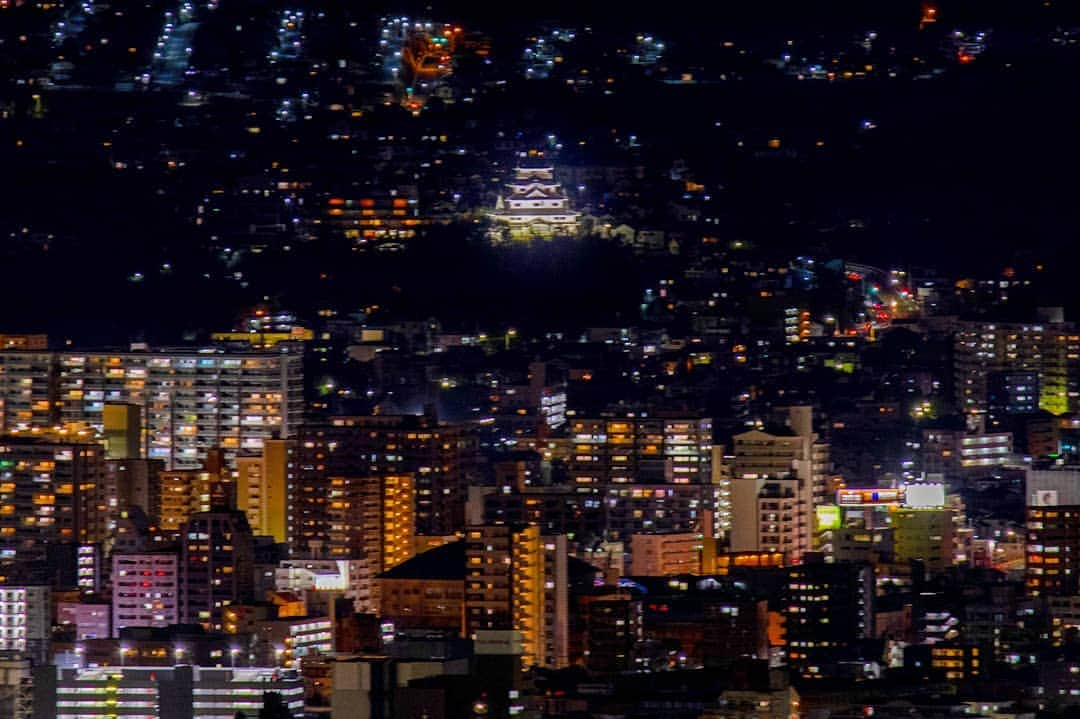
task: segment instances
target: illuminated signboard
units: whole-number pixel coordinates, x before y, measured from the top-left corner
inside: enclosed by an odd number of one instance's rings
[[[843,526],[843,513],[841,508],[836,505],[821,505],[815,508],[817,519],[817,527],[821,530],[827,530],[838,529]]]
[[[869,489],[842,489],[837,492],[836,504],[842,507],[896,505],[904,503],[905,493],[903,489],[882,489],[873,488]]]

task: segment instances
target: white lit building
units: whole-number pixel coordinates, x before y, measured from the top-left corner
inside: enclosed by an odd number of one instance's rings
[[[570,207],[569,199],[562,187],[554,178],[554,167],[517,167],[513,178],[507,184],[506,193],[498,198],[495,209],[489,214],[495,223],[491,232],[499,238],[505,230],[513,240],[548,239],[556,237],[574,237],[577,233],[580,214]]]
[[[120,717],[127,719],[234,719],[239,711],[252,718],[262,710],[265,692],[278,692],[294,718],[303,716],[303,681],[295,671],[277,668],[214,668],[186,665],[172,667],[104,667],[98,668],[44,667],[43,671],[56,671],[56,682],[39,682],[43,687],[36,693],[35,714],[36,719],[102,719]]]
[[[317,654],[330,654],[333,650],[333,635],[331,621],[328,617],[296,617],[259,622],[258,629],[259,638],[269,641],[275,648],[280,657],[280,662],[283,667],[292,667],[297,666],[296,662],[306,656]]]
[[[46,586],[8,586],[0,585],[0,651],[11,651],[24,653],[40,661],[45,657],[51,637],[51,601],[50,588]]]

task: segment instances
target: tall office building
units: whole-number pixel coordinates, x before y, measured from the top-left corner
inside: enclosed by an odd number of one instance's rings
[[[102,445],[52,435],[48,436],[0,436],[0,557],[15,558],[22,560],[45,559],[49,545],[84,543],[101,540],[102,524],[92,500],[97,488],[104,481],[105,471],[104,451]]]
[[[144,553],[114,553],[112,560],[112,625],[114,633],[126,627],[165,627],[179,622],[179,572],[178,557],[175,552],[148,552]]]
[[[415,489],[412,475],[405,474],[359,478],[331,477],[329,552],[333,558],[356,560],[351,563],[351,584],[358,593],[354,599],[357,612],[377,612],[379,605],[376,576],[413,557],[415,545]]]
[[[788,407],[786,423],[744,433],[734,436],[731,485],[732,515],[731,551],[751,551],[783,552],[788,562],[797,562],[814,547],[814,507],[830,501],[829,446],[813,431],[811,406]]]
[[[597,418],[575,418],[570,421],[570,452],[567,463],[571,480],[581,488],[604,487],[610,484],[706,484],[711,481],[712,443],[712,424],[710,419],[697,416],[680,416],[670,417],[633,414],[625,417]]]
[[[261,455],[257,457],[241,457],[237,459],[235,489],[237,508],[246,513],[253,532],[257,535],[272,536],[278,542],[286,542],[288,526],[287,517],[287,496],[289,484],[293,480],[295,471],[295,444],[292,440],[268,439],[264,444]]]
[[[467,634],[471,637],[479,631],[490,630],[517,631],[520,635],[523,669],[534,665],[562,667],[568,663],[567,594],[567,545],[565,535],[544,537],[537,526],[515,527],[504,525],[474,525],[466,533],[465,621]]]
[[[230,605],[253,601],[254,557],[253,537],[244,512],[219,510],[194,514],[186,521],[181,534],[180,575],[180,621],[186,623],[198,623],[213,631],[222,631],[224,609]]]
[[[275,436],[288,437],[294,432],[303,411],[302,353],[299,347],[285,343],[270,351],[248,352],[178,349],[119,352],[50,352],[10,350],[0,352],[0,429],[8,430],[61,423],[86,423],[103,432],[105,428],[107,403],[126,403],[140,408],[145,437],[142,443],[147,458],[163,460],[169,469],[193,469],[199,467],[211,447],[222,447],[230,464],[238,454],[260,452],[264,441]]]
[[[289,546],[295,556],[320,556],[328,550],[331,521],[328,502],[333,477],[367,477],[411,474],[414,478],[415,496],[415,523],[417,535],[445,536],[462,530],[465,525],[465,506],[469,479],[475,469],[477,446],[475,437],[463,427],[443,425],[428,415],[381,415],[377,416],[336,417],[325,423],[303,425],[298,439],[296,477],[288,489]]]
[[[1038,407],[1054,414],[1074,413],[1080,406],[1080,393],[1078,389],[1080,365],[1080,335],[1072,325],[1059,322],[1035,323],[1002,323],[982,321],[958,321],[953,346],[955,399],[958,407],[965,413],[979,414],[988,411],[991,395],[990,376],[996,372],[1034,372],[1037,378]]]

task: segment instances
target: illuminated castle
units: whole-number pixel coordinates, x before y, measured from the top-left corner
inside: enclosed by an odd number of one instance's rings
[[[577,235],[579,214],[569,206],[569,199],[559,183],[554,178],[554,169],[550,167],[517,167],[512,180],[508,181],[506,192],[498,198],[495,208],[490,214],[494,221],[492,231],[494,236],[501,238],[508,232],[510,238],[516,240],[547,239]]]

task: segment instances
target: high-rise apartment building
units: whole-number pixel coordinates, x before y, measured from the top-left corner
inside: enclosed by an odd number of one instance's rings
[[[796,562],[814,546],[814,507],[830,500],[829,448],[813,430],[811,406],[788,407],[786,424],[753,430],[734,436],[731,480],[732,514],[731,550],[736,552],[749,551],[779,551],[784,553],[788,562]]]
[[[254,534],[273,537],[278,542],[286,542],[288,533],[287,506],[288,488],[295,476],[295,444],[292,440],[268,439],[264,443],[261,455],[257,457],[241,457],[237,459],[235,487],[236,507],[245,512]]]
[[[266,438],[291,436],[300,421],[303,408],[302,354],[298,347],[283,343],[273,350],[254,352],[178,349],[119,352],[49,352],[12,350],[0,352],[0,430],[51,426],[58,423],[85,423],[102,432],[106,426],[106,404],[123,403],[140,408],[146,458],[163,460],[169,469],[193,469],[199,467],[211,447],[222,447],[230,464],[238,454],[259,453]]]
[[[103,529],[92,499],[105,477],[104,448],[98,444],[52,436],[0,436],[0,557],[16,557],[21,560],[44,559],[49,545],[83,543],[100,540]]]
[[[506,525],[475,525],[466,532],[465,622],[468,636],[484,630],[511,630],[520,633],[523,669],[534,665],[560,667],[568,664],[567,544],[565,535],[543,537],[537,526],[513,527]]]
[[[197,470],[169,470],[160,473],[160,529],[166,536],[176,536],[189,517],[198,512],[209,512],[213,506],[226,507],[231,505],[234,487],[225,464],[224,452],[215,448],[208,451],[202,467]]]
[[[332,477],[329,501],[330,526],[329,549],[331,557],[356,560],[351,563],[351,584],[358,593],[354,600],[358,612],[376,612],[379,606],[376,576],[413,557],[415,546],[415,489],[412,475],[404,474],[360,478]]]
[[[1057,415],[1075,410],[1080,406],[1080,333],[1071,325],[1059,322],[1037,323],[1004,323],[981,321],[958,321],[953,342],[955,399],[959,409],[966,413],[978,414],[988,411],[991,392],[989,381],[991,373],[1030,371],[1037,375],[1038,407]]]
[[[253,537],[244,512],[218,510],[198,513],[191,516],[182,528],[180,563],[180,621],[186,623],[198,623],[213,631],[222,631],[224,609],[230,605],[252,601],[254,578],[254,556]]]
[[[1002,465],[1011,460],[1013,448],[1013,437],[1011,432],[1003,431],[986,432],[977,426],[974,431],[955,429],[924,429],[920,454],[923,472],[944,475],[948,479],[960,479],[967,475],[983,473],[989,468]],[[982,424],[981,418],[976,424]]]
[[[179,622],[179,572],[178,555],[174,552],[149,552],[145,553],[114,553],[112,560],[112,625],[114,633],[126,627],[165,627]]]
[[[325,423],[304,425],[298,438],[296,478],[290,486],[288,495],[289,543],[294,556],[320,556],[328,550],[331,519],[328,498],[333,477],[366,477],[410,474],[414,477],[416,534],[443,536],[460,531],[465,527],[464,517],[469,479],[475,468],[477,449],[475,437],[463,427],[443,425],[428,415],[380,415],[376,416],[336,417]]]
[[[703,484],[711,482],[712,442],[712,423],[710,419],[690,416],[658,417],[634,414],[626,417],[598,418],[575,418],[570,421],[570,451],[568,459],[568,469],[571,479],[579,488],[604,487],[610,484]]]

